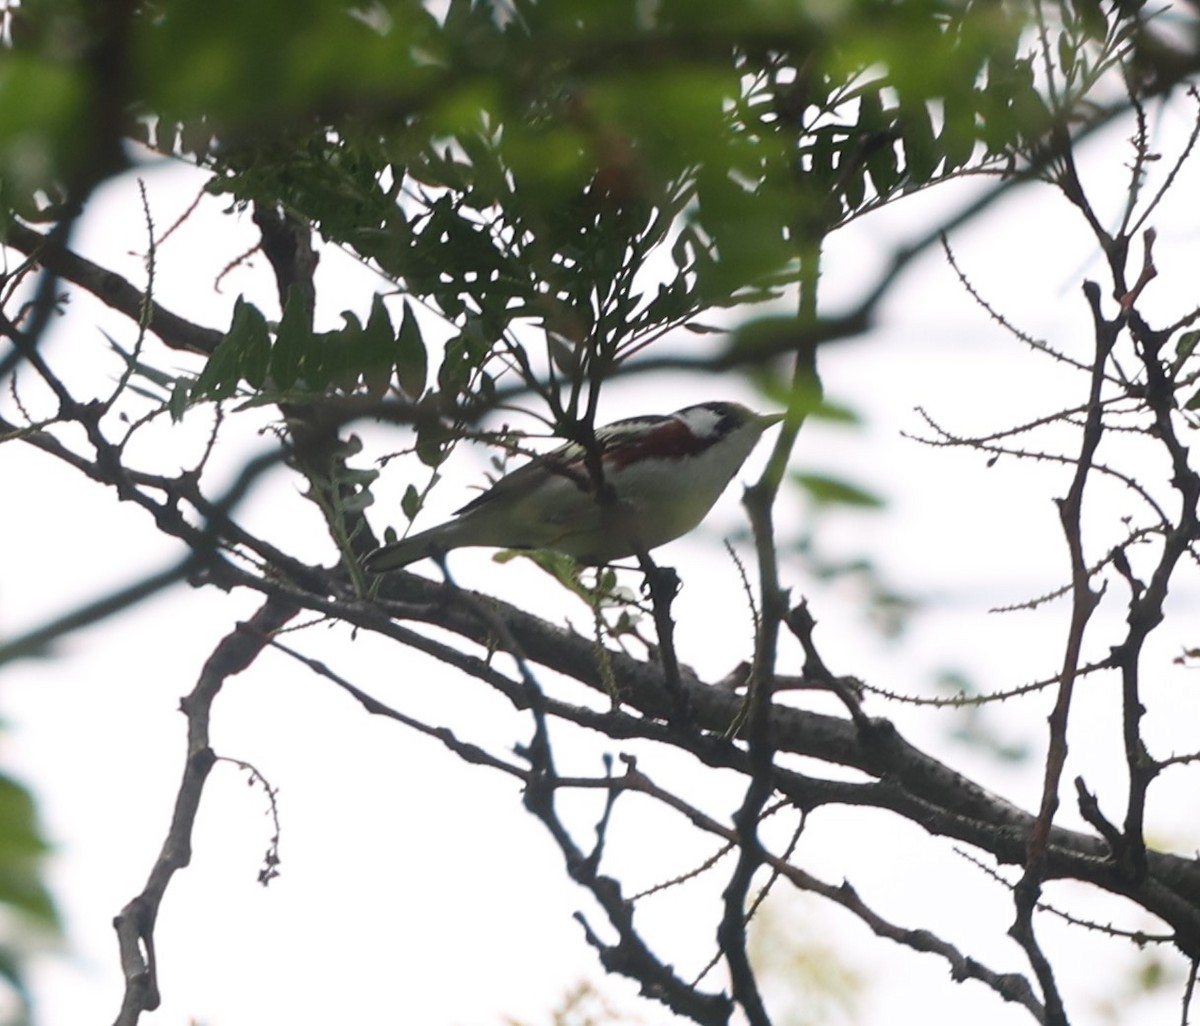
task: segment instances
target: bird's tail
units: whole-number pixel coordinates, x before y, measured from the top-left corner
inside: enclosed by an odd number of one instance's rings
[[[399,569],[419,560],[445,551],[450,546],[439,544],[437,536],[444,533],[437,528],[421,532],[380,547],[368,554],[363,561],[363,566],[368,572],[377,574]]]

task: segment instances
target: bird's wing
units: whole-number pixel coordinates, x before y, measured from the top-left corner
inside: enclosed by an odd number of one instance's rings
[[[551,473],[558,472],[571,476],[570,467],[575,464],[582,466],[582,447],[569,443],[549,453],[539,456],[496,481],[493,485],[456,511],[456,515],[467,514],[498,500],[519,495],[532,490]]]
[[[456,511],[456,515],[467,514],[495,501],[530,491],[551,474],[562,476],[574,481],[583,491],[591,490],[591,478],[586,466],[584,446],[569,442],[552,451],[537,457],[501,478],[489,488]],[[671,431],[674,420],[669,416],[650,415],[628,418],[608,424],[596,430],[596,439],[603,461],[622,467],[632,458],[641,454],[648,440],[658,433]],[[683,428],[684,433],[690,438],[690,432]]]

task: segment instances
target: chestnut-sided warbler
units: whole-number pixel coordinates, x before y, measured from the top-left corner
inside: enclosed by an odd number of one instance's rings
[[[525,464],[457,511],[455,519],[372,551],[363,562],[366,569],[377,573],[397,569],[424,557],[472,546],[517,549],[552,549],[590,565],[604,564],[652,549],[688,533],[702,521],[768,427],[782,419],[782,414],[760,415],[736,403],[710,402],[688,407],[666,416],[651,415],[620,420],[595,431],[604,487],[600,492],[587,465],[585,447],[572,442]]]

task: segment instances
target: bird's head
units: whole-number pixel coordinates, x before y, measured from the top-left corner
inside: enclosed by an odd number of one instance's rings
[[[687,407],[669,415],[632,418],[611,425],[596,434],[602,447],[606,466],[618,471],[634,465],[659,461],[676,466],[708,464],[726,467],[731,475],[748,455],[763,432],[783,418],[783,414],[759,414],[737,403],[713,401]]]

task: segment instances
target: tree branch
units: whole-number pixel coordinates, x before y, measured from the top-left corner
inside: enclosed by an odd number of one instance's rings
[[[137,323],[148,305],[147,327],[169,347],[209,355],[213,352],[223,336],[223,332],[202,327],[167,310],[123,277],[61,246],[55,245],[52,235],[44,235],[15,221],[9,221],[5,227],[2,242],[41,264],[57,276],[81,287],[109,306]]]
[[[203,667],[194,690],[180,702],[188,723],[185,766],[168,834],[142,891],[124,906],[114,920],[125,984],[124,995],[114,1026],[135,1026],[142,1012],[154,1010],[160,1003],[154,935],[159,906],[175,873],[190,864],[191,838],[204,786],[216,757],[209,743],[209,724],[212,704],[226,680],[250,667],[270,637],[299,611],[296,606],[269,597],[244,628],[241,624],[222,640]]]

